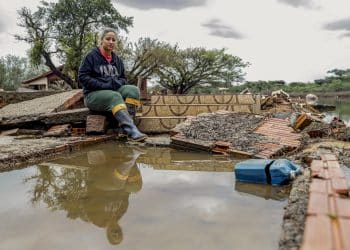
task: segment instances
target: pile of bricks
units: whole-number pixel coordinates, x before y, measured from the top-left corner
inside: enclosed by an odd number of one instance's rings
[[[301,141],[302,139],[302,135],[294,132],[293,128],[289,127],[289,121],[287,120],[275,118],[270,118],[260,125],[254,132],[255,133],[261,134],[273,139],[274,143],[257,143],[255,146],[261,150],[255,157],[262,158],[272,158],[284,153],[284,151],[288,152],[300,148],[302,145]]]
[[[305,250],[312,249],[350,249],[350,239],[349,235],[350,229],[350,202],[349,193],[350,189],[343,171],[340,167],[339,163],[333,154],[325,154],[321,155],[321,160],[313,160],[311,164],[311,171],[312,181],[310,187],[310,192],[304,236],[303,243],[301,249]]]

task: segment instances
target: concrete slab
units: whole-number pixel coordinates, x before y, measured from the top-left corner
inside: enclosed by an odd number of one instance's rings
[[[80,89],[65,92],[53,95],[43,97],[18,103],[8,105],[0,109],[0,118],[1,120],[7,117],[15,117],[36,115],[55,112],[58,111],[63,111],[64,107],[69,108],[70,105],[72,105],[72,100],[76,101],[77,97],[82,98],[82,90]]]

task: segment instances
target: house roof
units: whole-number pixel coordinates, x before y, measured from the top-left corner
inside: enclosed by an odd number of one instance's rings
[[[40,75],[24,81],[22,81],[22,84],[28,84],[32,82],[42,78],[46,78],[52,75],[56,75],[55,74],[53,71],[49,71],[45,72]],[[60,66],[56,68],[59,69],[61,72],[63,69],[64,65],[60,65]]]

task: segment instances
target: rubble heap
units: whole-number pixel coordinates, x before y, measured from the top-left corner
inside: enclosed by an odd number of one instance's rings
[[[270,158],[298,148],[301,144],[301,135],[295,134],[292,128],[288,126],[289,121],[249,113],[221,111],[212,113],[201,114],[186,121],[175,128],[173,131],[178,133],[171,138],[171,146],[178,148],[189,150],[199,150],[225,154],[228,153],[241,157],[247,157]]]
[[[257,153],[255,148],[252,146],[261,141],[268,141],[268,137],[258,134],[252,133],[264,119],[264,116],[256,115],[248,113],[218,112],[215,113],[209,113],[197,116],[198,117],[192,119],[190,125],[182,128],[180,130],[187,138],[208,141],[223,141],[230,142],[236,149],[248,151],[252,153]]]

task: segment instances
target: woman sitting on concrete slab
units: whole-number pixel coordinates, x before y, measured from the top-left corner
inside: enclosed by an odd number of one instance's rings
[[[140,105],[140,91],[136,86],[127,84],[123,62],[113,51],[117,38],[117,34],[115,30],[107,28],[102,32],[101,37],[100,46],[91,50],[84,58],[80,66],[78,76],[79,81],[83,86],[85,101],[88,108],[93,111],[107,111],[112,112],[114,116],[119,123],[119,125],[131,140],[136,141],[141,141],[145,140],[147,136],[139,131],[135,125],[133,120],[136,114],[136,107]]]

